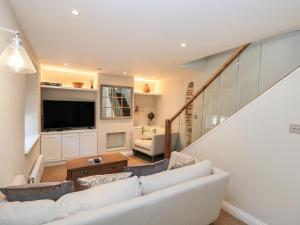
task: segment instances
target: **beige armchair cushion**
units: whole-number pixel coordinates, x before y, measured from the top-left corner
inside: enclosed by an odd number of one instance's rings
[[[151,140],[156,133],[156,128],[154,127],[147,126],[143,126],[142,129],[142,139],[145,140]]]
[[[135,140],[134,142],[135,146],[142,148],[146,150],[150,150],[151,148],[152,140]]]

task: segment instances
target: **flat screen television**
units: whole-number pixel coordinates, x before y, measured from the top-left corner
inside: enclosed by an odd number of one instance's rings
[[[95,102],[77,101],[62,101],[44,100],[43,103],[42,117],[43,129],[44,131],[51,130],[65,130],[69,129],[90,128],[95,128]]]

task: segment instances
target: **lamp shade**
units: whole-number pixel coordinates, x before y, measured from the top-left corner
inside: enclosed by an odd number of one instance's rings
[[[28,73],[28,74],[32,73],[36,73],[36,70],[31,60],[26,51],[22,46],[21,44],[21,40],[19,38],[17,34],[16,36],[12,41],[4,50],[1,54],[0,57],[0,69],[1,71],[18,73]]]

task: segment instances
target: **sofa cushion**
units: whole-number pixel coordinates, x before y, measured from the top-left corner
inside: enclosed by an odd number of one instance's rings
[[[212,171],[212,165],[210,161],[206,160],[204,160],[193,165],[187,166],[173,170],[169,170],[159,173],[148,176],[141,176],[139,179],[141,186],[143,195],[151,193],[178,184],[198,178],[206,176],[211,175]]]
[[[59,199],[57,203],[61,209],[66,214],[74,214],[80,211],[98,208],[106,206],[113,204],[136,197],[141,196],[141,191],[138,179],[136,176],[131,178],[121,180],[114,182],[101,185],[82,191],[71,193],[64,196]]]
[[[135,140],[134,142],[135,146],[142,148],[146,150],[150,150],[151,148],[152,140]]]
[[[171,153],[170,162],[168,168],[168,170],[180,167],[179,165],[182,164],[190,164],[187,162],[194,160],[195,162],[199,162],[199,160],[198,159],[194,157],[180,152],[174,151]]]
[[[107,174],[101,175],[97,175],[80,178],[79,177],[78,182],[82,190],[108,183],[114,182],[119,180],[126,179],[132,176],[132,172],[125,172],[121,173]]]
[[[36,200],[38,201],[16,202],[8,202],[0,204],[0,225],[38,225],[46,223],[54,220],[63,218],[64,216],[60,209],[56,205],[55,201],[51,200]]]
[[[169,160],[167,159],[165,159],[158,162],[150,164],[137,166],[132,166],[124,168],[124,172],[133,172],[131,173],[135,176],[141,177],[139,176],[146,176],[161,172],[167,170],[169,162]]]
[[[65,182],[51,182],[47,183],[31,184],[19,185],[13,186],[9,186],[4,188],[0,188],[0,191],[5,195],[7,200],[10,201],[30,201],[46,199],[56,200],[60,198],[62,196],[71,192],[74,190],[72,181],[67,181]]]

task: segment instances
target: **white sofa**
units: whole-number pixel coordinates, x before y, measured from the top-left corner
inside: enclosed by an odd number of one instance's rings
[[[68,194],[63,196],[58,201],[46,200],[31,201],[22,203],[18,202],[6,202],[0,203],[0,224],[11,225],[39,225],[43,224],[52,225],[208,225],[215,221],[219,214],[229,179],[229,174],[213,167],[208,160],[204,160],[196,164],[173,170],[168,170],[148,176],[140,177],[135,177],[102,185],[82,191]]]
[[[133,150],[141,152],[147,155],[152,157],[152,162],[155,155],[156,156],[164,153],[165,130],[165,128],[157,126],[151,126],[156,130],[156,134],[154,135],[153,136],[151,140],[143,140],[142,137],[142,126],[138,126],[133,128],[132,141],[132,146]],[[175,150],[176,146],[176,141],[178,134],[179,133],[174,132],[173,134],[172,132],[171,143],[171,151]]]
[[[229,177],[227,173],[217,169],[214,169],[213,175],[186,182],[139,197],[131,199],[109,206],[79,213],[73,216],[49,223],[46,225],[208,225],[215,221],[219,215]]]

